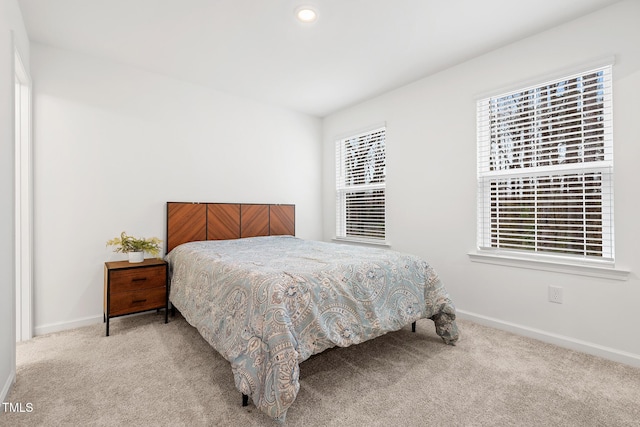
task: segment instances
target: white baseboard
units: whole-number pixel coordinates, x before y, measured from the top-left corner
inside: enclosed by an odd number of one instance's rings
[[[15,382],[16,378],[16,373],[15,369],[12,369],[9,376],[6,381],[1,391],[0,392],[0,402],[6,402],[6,399],[10,392],[12,387]],[[1,416],[3,412],[1,409],[0,412],[0,416]]]
[[[608,359],[614,361],[636,367],[640,367],[640,355],[627,352],[557,334],[481,315],[463,310],[457,309],[457,314],[460,318],[469,320],[487,326],[535,339],[562,347]],[[41,335],[101,323],[103,320],[102,316],[93,316],[68,322],[61,322],[35,327],[35,335]],[[8,393],[8,389],[15,379],[15,371],[2,392]]]
[[[76,328],[95,324],[103,322],[103,316],[92,316],[90,317],[82,318],[67,322],[59,322],[35,327],[35,336],[43,335],[47,334]]]
[[[462,310],[456,309],[457,314],[460,318],[472,321],[476,323],[535,339],[562,347],[604,358],[621,363],[636,367],[640,367],[640,355],[622,351],[592,343],[528,327]]]

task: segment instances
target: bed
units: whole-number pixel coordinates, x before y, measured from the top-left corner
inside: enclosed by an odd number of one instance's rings
[[[167,257],[170,273],[170,302],[213,348],[231,363],[236,388],[251,399],[256,407],[276,420],[283,421],[299,390],[299,364],[313,355],[335,346],[350,346],[402,328],[421,318],[432,318],[438,335],[448,344],[454,344],[458,338],[454,306],[437,274],[427,262],[415,256],[385,249],[305,240],[295,237],[295,207],[290,205],[198,204],[173,202],[167,204]]]

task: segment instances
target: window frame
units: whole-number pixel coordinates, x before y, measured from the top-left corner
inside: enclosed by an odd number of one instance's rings
[[[375,245],[388,245],[387,237],[388,226],[386,182],[386,124],[379,124],[357,132],[346,134],[335,139],[335,161],[336,183],[335,191],[336,214],[335,235],[334,240]],[[347,180],[345,146],[348,141],[365,139],[370,137],[374,143],[383,142],[382,149],[373,147],[375,155],[382,153],[383,157],[382,170],[378,170],[376,165],[372,168],[377,177],[376,182],[366,182],[358,184],[347,184]],[[371,227],[367,227],[372,231],[359,233],[349,233],[348,229],[361,228],[368,228],[355,220],[351,223],[347,215],[347,194],[362,194],[368,192],[378,192],[378,196],[371,196],[369,202],[374,203],[383,203],[382,213],[379,207],[372,207],[374,219],[382,218],[382,232],[376,231]],[[354,179],[365,179],[361,175],[353,175]],[[373,137],[377,133],[382,133],[382,137]]]
[[[613,196],[611,192],[611,206],[603,206],[602,210],[609,212],[601,221],[611,224],[609,237],[610,251],[610,258],[604,257],[592,257],[561,254],[551,254],[528,250],[512,250],[492,247],[487,244],[487,238],[486,227],[491,227],[491,215],[487,215],[488,206],[487,199],[491,193],[490,185],[486,173],[481,174],[481,161],[488,159],[489,153],[482,159],[483,149],[482,144],[490,144],[490,137],[485,135],[488,130],[482,128],[479,111],[477,119],[478,132],[477,141],[477,153],[478,168],[477,183],[478,187],[477,196],[477,244],[475,252],[469,253],[470,260],[477,262],[484,262],[494,264],[503,264],[522,267],[581,274],[625,280],[629,273],[621,270],[611,271],[615,266],[614,256],[613,209]],[[533,88],[541,88],[563,80],[568,80],[578,75],[585,75],[591,72],[603,70],[609,74],[610,84],[606,102],[605,113],[611,114],[612,110],[613,74],[613,61],[611,60],[589,67],[582,67],[570,72],[558,73],[553,77],[544,78],[532,83],[518,85],[517,88],[479,97],[477,101],[478,110],[483,103],[489,102],[493,99],[498,99],[512,93],[525,92]],[[602,184],[609,186],[613,192],[613,143],[610,135],[607,135],[610,151],[607,159],[610,172],[608,176],[609,181]],[[589,162],[585,162],[579,169],[590,169]],[[603,246],[608,244],[603,238]],[[487,182],[483,186],[483,179]],[[602,197],[604,204],[606,197]],[[569,173],[567,168],[564,172]]]

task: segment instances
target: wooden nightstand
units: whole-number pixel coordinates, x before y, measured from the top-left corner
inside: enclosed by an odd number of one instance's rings
[[[168,312],[167,265],[166,261],[159,259],[146,259],[140,263],[131,263],[127,261],[105,262],[104,279],[104,304],[103,319],[106,324],[106,336],[109,336],[109,319],[118,316],[163,308],[165,309],[165,323],[168,323]]]

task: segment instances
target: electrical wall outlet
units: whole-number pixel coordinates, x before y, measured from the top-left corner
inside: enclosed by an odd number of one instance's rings
[[[548,298],[550,302],[561,304],[563,303],[563,288],[561,287],[553,286],[549,286],[548,289]]]

